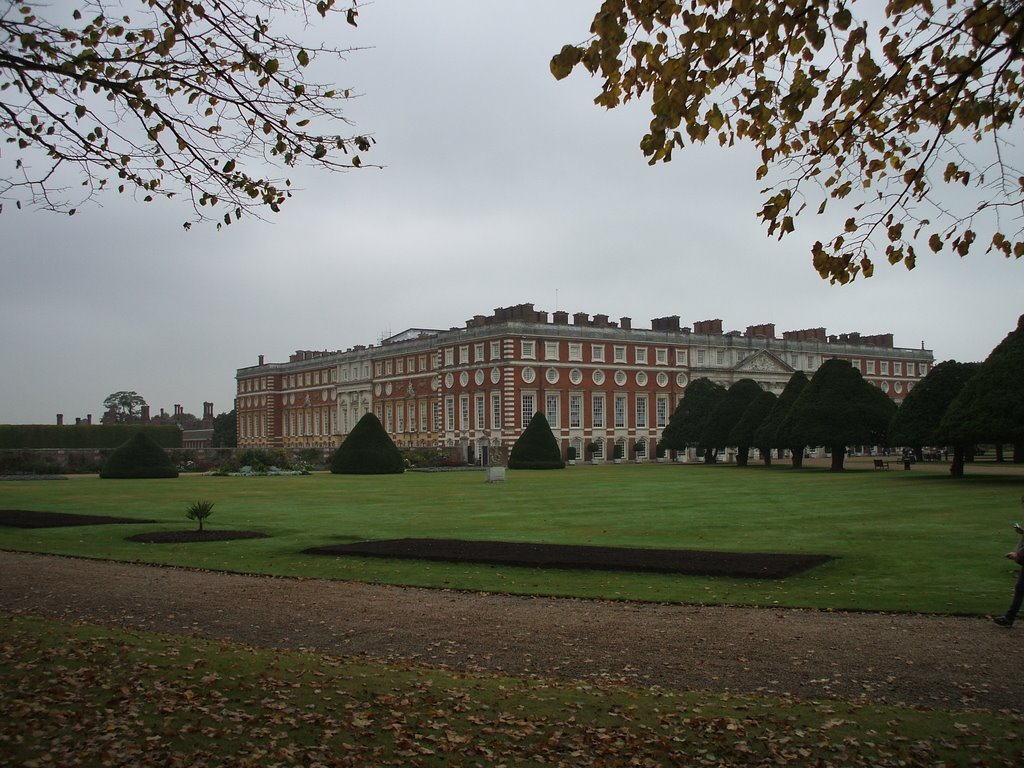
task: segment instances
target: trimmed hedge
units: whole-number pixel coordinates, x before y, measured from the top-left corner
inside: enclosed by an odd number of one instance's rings
[[[182,441],[181,429],[174,425],[103,425],[78,424],[65,426],[51,425],[0,425],[0,449],[24,449],[47,448],[69,449],[88,448],[93,449],[116,448],[124,444],[136,433],[144,433],[156,444],[164,448],[180,448]]]
[[[100,478],[134,479],[173,478],[178,477],[178,471],[165,451],[144,433],[137,432],[126,443],[115,450],[106,461],[100,472]]]
[[[358,422],[331,458],[330,468],[333,474],[393,474],[404,473],[405,463],[401,454],[377,417],[371,413],[367,413]]]
[[[557,442],[544,415],[539,412],[534,414],[523,433],[512,447],[507,465],[511,469],[563,469],[565,465]]]

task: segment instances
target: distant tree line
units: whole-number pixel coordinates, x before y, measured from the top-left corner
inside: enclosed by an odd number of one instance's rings
[[[842,471],[848,445],[910,446],[920,460],[923,446],[948,446],[954,451],[950,474],[961,477],[968,454],[977,443],[1014,444],[1014,461],[1024,460],[1024,354],[1024,317],[983,363],[941,362],[909,393],[900,406],[866,380],[847,360],[827,360],[809,381],[803,372],[796,371],[779,397],[765,391],[752,379],[741,379],[727,389],[704,378],[692,382],[665,429],[658,448],[662,450],[697,449],[707,463],[714,462],[718,451],[735,446],[737,465],[746,467],[751,447],[758,449],[766,464],[771,462],[771,451],[790,451],[794,468],[800,468],[806,446],[825,446],[831,453],[833,471]]]

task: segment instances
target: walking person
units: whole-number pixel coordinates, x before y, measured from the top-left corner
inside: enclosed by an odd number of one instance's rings
[[[1019,523],[1014,523],[1014,529],[1020,537],[1016,549],[1006,554],[1007,558],[1016,562],[1020,567],[1012,601],[1010,606],[1004,616],[994,617],[993,621],[1000,627],[1011,628],[1024,600],[1024,527]],[[1024,503],[1024,496],[1021,501]]]

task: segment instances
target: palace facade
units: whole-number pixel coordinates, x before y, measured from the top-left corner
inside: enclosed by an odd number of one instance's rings
[[[702,321],[682,328],[678,315],[653,319],[649,329],[634,328],[628,316],[612,322],[607,315],[537,311],[532,304],[523,304],[472,317],[462,328],[443,330],[413,328],[373,345],[338,351],[298,351],[285,362],[259,364],[237,370],[236,409],[239,447],[333,447],[340,444],[357,421],[367,412],[375,413],[398,446],[444,448],[457,459],[475,463],[502,461],[535,412],[544,412],[565,456],[610,461],[614,455],[642,460],[653,456],[658,438],[690,382],[703,376],[727,387],[741,378],[751,378],[778,395],[796,369],[812,376],[825,359],[848,359],[869,381],[898,402],[931,370],[934,360],[931,350],[894,347],[892,334],[865,336],[855,333],[828,336],[824,327],[776,333],[774,324],[750,326],[744,331],[724,331],[721,320]]]

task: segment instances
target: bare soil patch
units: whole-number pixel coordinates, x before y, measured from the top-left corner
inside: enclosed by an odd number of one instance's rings
[[[311,548],[303,552],[311,554],[341,556],[361,556],[459,562],[470,562],[508,566],[629,571],[764,579],[783,578],[832,560],[829,555],[719,552],[695,550],[658,549],[443,539],[405,538],[400,539],[368,541]]]
[[[145,543],[191,543],[224,541],[245,539],[266,538],[263,532],[227,530],[183,530],[181,531],[165,531],[141,533],[128,537],[129,541]]]
[[[154,523],[157,520],[152,520],[100,515],[92,515],[42,511],[9,509],[0,509],[0,526],[23,528],[40,528],[90,525]]]

